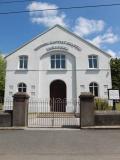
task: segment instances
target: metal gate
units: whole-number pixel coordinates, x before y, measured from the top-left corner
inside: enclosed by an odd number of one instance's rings
[[[78,101],[76,100],[69,100],[69,101],[57,99],[47,100],[33,99],[35,100],[31,99],[29,100],[28,115],[28,127],[52,127],[71,128],[79,128],[80,126],[80,115],[81,114],[77,113],[77,109],[80,106]]]

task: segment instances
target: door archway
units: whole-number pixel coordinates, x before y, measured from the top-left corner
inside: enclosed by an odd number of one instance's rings
[[[52,111],[59,112],[66,112],[66,85],[64,81],[60,80],[57,80],[53,81],[50,85],[50,97],[51,101],[50,108],[51,106],[50,110]]]

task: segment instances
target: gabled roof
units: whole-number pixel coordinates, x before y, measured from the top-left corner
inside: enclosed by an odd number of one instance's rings
[[[20,47],[16,49],[16,50],[12,52],[8,55],[4,58],[6,58],[14,53],[28,44],[35,40],[41,36],[45,34],[51,30],[57,27],[58,28],[59,28],[64,31],[70,34],[76,38],[80,40],[88,45],[93,48],[101,52],[109,57],[111,57],[111,55],[105,52],[97,47],[91,43],[85,40],[74,33],[63,27],[57,24],[58,25],[56,25],[44,32],[38,35],[31,40],[24,44]]]

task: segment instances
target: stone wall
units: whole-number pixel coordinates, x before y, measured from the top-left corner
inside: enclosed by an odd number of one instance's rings
[[[5,112],[1,111],[0,114],[0,127],[11,127],[12,125],[12,112]]]
[[[82,92],[82,94],[80,96],[80,127],[93,126],[94,126],[94,97],[91,93],[87,92]]]
[[[96,111],[95,114],[95,125],[102,126],[107,126],[116,125],[120,125],[120,112],[118,111]]]

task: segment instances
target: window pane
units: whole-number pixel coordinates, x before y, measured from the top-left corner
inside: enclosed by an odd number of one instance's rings
[[[94,90],[94,95],[97,96],[98,96],[98,87],[95,87]]]
[[[92,56],[88,56],[90,60],[92,57]]]
[[[52,54],[51,59],[55,59],[55,55],[53,55]]]
[[[21,60],[20,59],[19,68],[23,68],[23,61]]]
[[[26,88],[26,84],[22,83],[24,85],[21,85],[25,88]]]
[[[89,88],[90,91],[93,95],[94,93],[94,96],[98,96],[98,87],[97,83],[90,83]]]
[[[95,87],[99,87],[98,86],[95,82],[94,85]]]
[[[22,88],[18,88],[18,92],[22,92]]]
[[[65,59],[65,55],[61,55],[61,59]]]
[[[93,94],[93,87],[89,87],[90,92]]]
[[[59,54],[55,54],[57,55],[52,55],[51,58],[51,68],[65,68],[65,55]]]
[[[92,59],[89,59],[89,68],[93,68],[92,61]]]
[[[60,60],[56,60],[56,68],[60,68]]]
[[[20,60],[23,60],[24,57],[22,56],[21,55]]]
[[[19,68],[24,69],[26,69],[28,66],[28,57],[26,56],[23,56],[19,57]]]
[[[27,69],[27,65],[28,63],[27,59],[25,60],[24,61],[24,68]]]
[[[22,87],[22,83],[20,83],[19,86],[20,89]]]
[[[29,58],[26,56],[24,56],[24,60],[27,60]]]
[[[51,68],[55,68],[55,60],[51,60]]]
[[[93,87],[93,83],[89,83],[91,84],[88,86]]]
[[[22,83],[20,83],[18,87],[18,92],[26,92],[26,84]]]
[[[26,88],[23,88],[23,92],[26,92]]]
[[[97,58],[95,59],[93,59],[94,67],[95,68],[97,68]]]
[[[60,55],[56,55],[56,59],[60,59]]]
[[[98,57],[96,56],[91,56],[95,59]]]
[[[61,68],[65,68],[65,60],[61,60]]]

